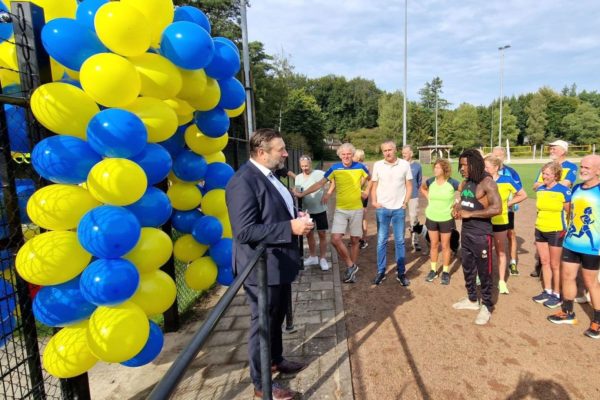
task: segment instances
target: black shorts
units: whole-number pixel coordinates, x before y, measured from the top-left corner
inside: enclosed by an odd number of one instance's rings
[[[510,229],[510,224],[505,224],[501,225],[492,225],[492,228],[493,232],[497,233],[507,231]]]
[[[575,252],[563,247],[562,257],[562,261],[572,263],[581,264],[583,269],[592,270],[596,271],[600,269],[600,255],[593,255],[582,253]]]
[[[428,231],[438,231],[441,233],[451,233],[452,231],[455,227],[455,223],[454,219],[449,219],[451,220],[441,222],[435,221],[429,220],[431,219],[426,219],[425,225],[426,225]]]
[[[324,231],[328,230],[329,226],[328,225],[327,213],[328,212],[324,211],[323,212],[316,214],[310,214],[310,216],[315,224],[317,232],[318,231]]]
[[[535,242],[548,243],[549,246],[558,247],[562,247],[564,237],[566,232],[564,231],[541,232],[541,231],[535,228]]]
[[[514,230],[514,215],[515,215],[514,211],[509,211],[508,214],[509,223],[508,224],[508,230]]]

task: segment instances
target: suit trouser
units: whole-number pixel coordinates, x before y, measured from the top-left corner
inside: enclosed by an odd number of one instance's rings
[[[283,350],[282,337],[282,326],[287,308],[291,290],[291,284],[280,284],[282,285],[268,286],[267,290],[269,314],[270,336],[271,353],[272,363],[277,364],[283,360],[282,354]],[[250,365],[250,375],[255,387],[261,390],[260,353],[260,346],[258,308],[258,286],[252,285],[244,285],[244,286],[251,310],[251,322],[248,341],[248,349]]]
[[[461,247],[462,263],[466,288],[468,295],[470,301],[478,301],[476,279],[478,274],[481,284],[480,288],[482,302],[491,312],[493,307],[492,298],[492,288],[493,284],[492,275],[492,240],[491,235],[472,234],[464,228],[461,233]]]

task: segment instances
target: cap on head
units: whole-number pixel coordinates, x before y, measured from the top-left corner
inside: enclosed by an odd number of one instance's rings
[[[568,152],[568,144],[566,141],[562,140],[557,140],[548,144],[550,145],[548,146],[557,146],[561,148],[566,152]]]

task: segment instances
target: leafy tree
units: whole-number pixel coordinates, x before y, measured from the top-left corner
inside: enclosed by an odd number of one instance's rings
[[[519,132],[516,123],[517,123],[517,119],[512,113],[508,104],[504,103],[503,102],[502,122],[502,142],[501,146],[506,146],[506,139],[509,139],[511,146],[516,145]],[[499,132],[498,126],[499,124],[499,107],[494,109],[494,132],[493,141],[494,145],[498,145],[497,141]]]
[[[582,103],[577,108],[575,112],[564,117],[563,122],[564,128],[567,134],[568,140],[580,144],[593,144],[598,142],[598,138],[600,138],[600,117],[597,110],[590,103]]]
[[[403,94],[399,91],[391,93],[384,93],[379,98],[379,107],[377,123],[380,129],[391,138],[395,138],[396,142],[398,137],[401,137],[403,129]]]
[[[451,135],[444,135],[444,138],[447,143],[453,145],[453,152],[460,152],[465,149],[485,145],[483,138],[479,129],[477,108],[467,103],[462,103],[455,111],[451,123]]]
[[[546,98],[548,123],[547,128],[547,136],[550,141],[556,138],[565,138],[566,132],[561,128],[563,127],[562,122],[564,117],[569,114],[575,112],[580,102],[580,100],[576,97],[562,96],[550,88],[546,87],[541,87],[538,92]]]
[[[291,134],[298,134],[303,136],[306,140],[314,157],[318,158],[322,157],[323,152],[324,124],[322,112],[315,99],[303,89],[292,89],[289,93],[286,105],[282,115],[282,119],[281,130],[284,136]]]
[[[440,96],[443,94],[442,85],[443,87],[443,81],[438,77],[434,77],[431,82],[426,82],[423,88],[419,90],[419,94],[421,97],[421,102],[422,106],[429,110],[434,111],[436,102],[436,93],[437,97],[438,109],[445,109],[451,104]]]
[[[380,128],[364,128],[350,132],[346,135],[346,139],[350,142],[357,148],[363,149],[369,158],[380,157],[380,145],[386,140],[392,139],[387,132]]]
[[[600,94],[596,91],[594,91],[588,92],[584,90],[579,95],[579,99],[584,102],[588,102],[589,103],[600,111]]]
[[[528,105],[525,110],[528,116],[526,132],[530,144],[539,144],[543,143],[546,135],[546,130],[548,123],[546,112],[547,106],[545,97],[539,93],[535,93],[532,97]]]
[[[209,18],[211,25],[211,36],[215,37],[222,36],[230,39],[237,43],[241,43],[240,12],[240,2],[236,0],[201,0],[203,1],[192,0],[191,5],[189,0],[174,0],[173,4],[177,6],[190,5],[197,7],[203,11]]]

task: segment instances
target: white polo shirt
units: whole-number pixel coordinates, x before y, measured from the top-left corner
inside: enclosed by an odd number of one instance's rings
[[[381,204],[384,208],[391,209],[398,209],[402,208],[406,195],[406,180],[413,180],[410,164],[405,160],[398,157],[394,163],[389,163],[384,160],[377,161],[374,164],[372,175],[372,181],[378,182],[376,191],[377,197],[377,202]]]

